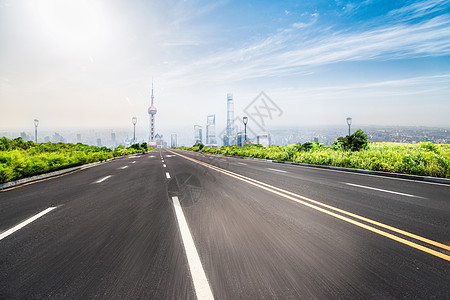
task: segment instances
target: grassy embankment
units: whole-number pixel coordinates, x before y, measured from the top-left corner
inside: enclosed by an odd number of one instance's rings
[[[448,178],[450,178],[450,144],[434,144],[430,142],[414,144],[390,143],[369,143],[362,149],[358,151],[345,150],[338,141],[334,145],[326,146],[322,144],[318,143],[292,144],[287,146],[275,146],[263,147],[260,145],[245,145],[244,147],[232,146],[225,146],[218,149],[209,148],[205,148],[199,145],[188,148],[184,147],[180,147],[180,149],[237,156],[249,157],[282,161],[289,161],[308,164],[323,165],[379,171]]]
[[[2,137],[0,139],[0,183],[3,183],[45,173],[90,163],[106,160],[115,157],[144,152],[150,150],[145,143],[141,145],[135,144],[128,148],[120,146],[112,150],[105,147],[101,147],[89,146],[81,144],[59,143],[43,143],[25,142],[20,138],[12,140]]]

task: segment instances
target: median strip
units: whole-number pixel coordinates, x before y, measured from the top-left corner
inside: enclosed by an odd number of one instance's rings
[[[188,157],[171,151],[171,152],[184,158],[240,180],[261,188],[270,192],[291,200],[298,203],[329,215],[357,226],[386,237],[390,239],[401,243],[435,256],[445,260],[450,261],[450,256],[424,246],[418,244],[366,224],[359,222],[362,221],[408,237],[448,251],[450,251],[450,246],[405,231],[362,216],[337,208],[303,196],[282,189],[233,172],[223,169],[217,167]],[[351,220],[349,217],[355,218]]]
[[[197,299],[214,299],[212,292],[210,287],[204,270],[201,262],[194,242],[186,220],[181,206],[178,197],[172,197],[172,198],[179,227],[185,251],[187,258],[190,271],[194,286]]]
[[[24,221],[10,229],[0,234],[0,240],[1,240],[15,232],[22,228],[41,217],[51,211],[55,209],[57,207],[50,207],[32,217]]]

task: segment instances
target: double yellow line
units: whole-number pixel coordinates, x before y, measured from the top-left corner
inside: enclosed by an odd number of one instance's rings
[[[390,239],[409,246],[450,262],[450,256],[448,255],[398,236],[383,230],[381,228],[427,244],[446,251],[450,251],[450,246],[414,234],[376,221],[323,203],[282,189],[256,180],[203,162],[169,150],[172,153],[191,161],[222,173],[250,184],[308,207],[349,223],[386,237]],[[374,227],[368,224],[376,225],[378,228]],[[359,222],[361,221],[366,223]]]

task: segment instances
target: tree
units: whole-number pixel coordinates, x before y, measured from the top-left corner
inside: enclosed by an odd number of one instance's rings
[[[148,151],[148,144],[145,142],[143,142],[140,146],[140,148],[143,149],[141,150],[145,152]]]
[[[366,134],[360,129],[359,129],[351,135],[349,136],[343,137],[339,137],[335,143],[336,144],[340,144],[344,150],[357,151],[359,151],[367,148],[368,144],[368,138]]]

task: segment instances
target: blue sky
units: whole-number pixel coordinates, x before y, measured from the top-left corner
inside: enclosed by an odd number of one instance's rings
[[[291,127],[345,124],[346,116],[353,116],[354,124],[383,126],[392,125],[450,126],[450,1],[429,0],[421,1],[182,1],[112,1],[0,0],[0,98],[2,110],[0,128],[29,128],[34,118],[40,119],[43,128],[107,127],[112,129],[129,126],[132,116],[138,116],[138,130],[146,130],[148,122],[147,110],[152,77],[155,83],[155,99],[158,110],[157,124],[162,132],[178,131],[196,124],[205,125],[207,114],[215,114],[218,128],[226,125],[226,93],[234,93],[236,115],[241,116],[245,107],[263,90],[283,111],[282,116],[271,120],[268,125]]]

